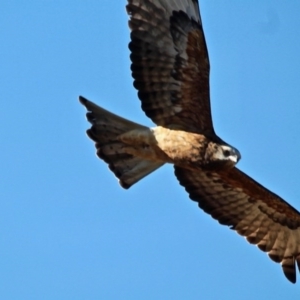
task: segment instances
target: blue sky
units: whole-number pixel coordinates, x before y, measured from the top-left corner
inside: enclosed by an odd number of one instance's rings
[[[0,137],[1,141],[0,174],[0,299],[298,299],[300,290],[300,276],[296,285],[290,284],[285,278],[279,265],[274,263],[262,252],[197,208],[176,180],[171,166],[165,166],[127,191],[123,190],[105,164],[96,158],[93,144],[85,135],[88,124],[85,118],[85,111],[78,101],[78,96],[82,95],[116,113],[140,123],[152,126],[151,121],[143,114],[132,83],[128,48],[129,34],[124,1],[101,0],[77,1],[2,1],[0,24],[1,53],[0,58]],[[238,167],[300,210],[299,158],[300,72],[300,5],[299,1],[267,0],[243,1],[201,0],[201,10],[211,63],[211,98],[215,129],[222,138],[239,149],[243,155]]]

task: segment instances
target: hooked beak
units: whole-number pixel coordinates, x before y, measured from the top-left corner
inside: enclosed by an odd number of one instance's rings
[[[232,150],[233,150],[232,156],[234,159],[236,164],[241,158],[241,155],[239,151],[237,149],[233,148]]]

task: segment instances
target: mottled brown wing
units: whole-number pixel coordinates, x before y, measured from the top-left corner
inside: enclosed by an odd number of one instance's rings
[[[175,166],[175,174],[181,185],[184,186],[191,199],[197,202],[200,208],[217,220],[222,224],[230,226],[234,230],[245,237],[250,243],[255,244],[263,251],[268,252],[269,257],[276,262],[281,263],[284,273],[288,280],[294,283],[296,282],[296,271],[295,262],[300,269],[300,213],[278,196],[265,188],[245,174],[236,168],[234,168],[229,171],[222,171],[218,173],[203,171],[192,171],[184,169]]]
[[[131,41],[129,45],[132,63],[131,68],[134,81],[134,86],[138,91],[138,95],[142,103],[142,108],[148,117],[152,119],[155,124],[167,127],[172,127],[194,132],[205,132],[209,134],[214,134],[211,114],[209,92],[209,59],[199,11],[198,1],[194,0],[128,0],[127,11],[130,16]]]

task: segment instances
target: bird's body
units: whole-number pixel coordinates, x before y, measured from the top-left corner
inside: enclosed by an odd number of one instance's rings
[[[215,168],[219,163],[219,168],[229,168],[234,166],[240,158],[237,150],[227,145],[217,143],[213,141],[208,137],[202,134],[187,132],[183,130],[170,129],[161,126],[157,126],[148,130],[147,138],[149,139],[149,146],[153,149],[157,149],[157,158],[161,158],[163,162],[167,162],[193,170],[196,170],[200,168]]]
[[[196,170],[200,168],[211,169],[225,169],[233,167],[238,161],[240,157],[239,151],[228,145],[216,136],[211,138],[203,134],[159,126],[151,128],[146,127],[117,116],[105,110],[84,98],[80,97],[81,103],[87,107],[90,112],[88,116],[89,120],[93,125],[88,131],[88,135],[95,141],[99,157],[110,163],[112,169],[116,165],[120,165],[119,156],[122,157],[122,162],[126,161],[123,156],[127,155],[128,160],[134,157],[151,162],[160,164],[169,163],[192,170]],[[129,188],[135,181],[132,184],[130,178],[126,177],[126,181],[120,174],[119,176],[122,186]],[[126,172],[130,171],[125,162],[125,167]]]
[[[296,282],[296,263],[300,269],[300,213],[278,196],[267,189],[234,166],[240,158],[238,150],[231,146],[216,135],[213,126],[210,108],[209,87],[209,61],[199,9],[198,0],[128,0],[127,11],[130,17],[129,26],[131,30],[130,57],[132,62],[131,69],[135,87],[145,113],[158,126],[149,128],[113,114],[82,97],[80,101],[88,110],[87,119],[93,126],[86,132],[95,143],[98,156],[106,162],[119,180],[122,187],[128,188],[167,162],[174,164],[175,174],[179,182],[186,190],[192,200],[197,202],[199,207],[223,224],[229,226],[268,254],[273,261],[281,263],[284,274],[292,283]]]

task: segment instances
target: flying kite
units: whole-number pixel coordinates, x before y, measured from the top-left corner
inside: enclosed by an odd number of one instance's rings
[[[82,97],[80,101],[87,109],[87,119],[93,125],[86,133],[95,143],[98,156],[105,161],[119,180],[122,187],[127,189],[138,181],[166,163],[174,163],[175,175],[179,182],[187,191],[191,199],[197,202],[199,207],[221,223],[228,226],[267,253],[272,260],[281,264],[284,274],[291,283],[296,283],[296,265],[300,268],[300,213],[281,198],[264,187],[235,167],[241,156],[239,151],[218,137],[214,131],[211,114],[209,90],[209,59],[197,0],[128,0],[127,11],[130,17],[131,40],[129,44],[132,74],[143,111],[157,126],[152,129],[125,119],[111,113]]]

